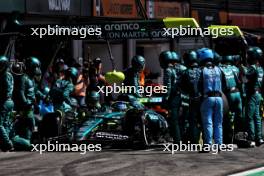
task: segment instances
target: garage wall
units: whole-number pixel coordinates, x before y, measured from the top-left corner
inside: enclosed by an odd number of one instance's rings
[[[96,58],[96,57],[100,57],[102,61],[103,65],[103,71],[104,73],[108,71],[112,70],[112,65],[110,61],[110,57],[108,51],[107,45],[105,44],[88,44],[89,48],[90,46],[91,58],[92,60]],[[117,71],[118,70],[123,70],[123,49],[122,44],[111,44],[112,53],[115,61]]]
[[[155,73],[159,72],[161,76],[156,80],[153,80],[158,83],[163,83],[163,72],[160,66],[159,61],[159,55],[162,51],[169,50],[170,48],[170,44],[168,43],[158,43],[156,44],[138,44],[137,46],[143,47],[144,49],[144,56],[146,60],[146,68],[150,69],[151,72]]]

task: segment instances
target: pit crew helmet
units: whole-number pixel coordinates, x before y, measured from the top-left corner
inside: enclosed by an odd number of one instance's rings
[[[199,63],[202,65],[208,62],[213,62],[214,54],[212,50],[208,48],[203,48],[201,49],[200,49],[197,51],[199,60]]]
[[[159,56],[159,60],[161,68],[165,69],[166,67],[167,69],[168,65],[172,59],[173,57],[171,52],[169,51],[164,51],[162,52],[161,52]]]
[[[27,58],[25,62],[26,72],[31,76],[41,75],[41,64],[38,58],[34,57],[30,57],[28,58]]]
[[[2,72],[6,71],[9,66],[9,61],[7,57],[5,56],[0,56],[0,72]]]
[[[248,61],[252,60],[256,60],[260,61],[262,59],[263,55],[263,51],[258,47],[250,47],[247,51],[247,55]]]
[[[232,55],[226,55],[228,56],[223,56],[223,63],[233,63],[234,61],[234,59]]]
[[[75,67],[71,67],[69,68],[68,68],[65,74],[65,75],[67,78],[71,78],[73,84],[76,84],[77,83],[78,75],[79,75],[78,71]]]
[[[170,61],[173,62],[180,63],[181,61],[181,59],[179,55],[174,51],[171,52],[172,56],[172,57]]]
[[[86,104],[91,107],[91,106],[96,108],[100,108],[101,107],[100,102],[100,96],[98,92],[96,91],[90,91],[86,97]]]
[[[185,53],[183,57],[184,57],[184,61],[186,65],[189,65],[193,63],[198,62],[197,55],[197,53],[196,52],[192,50],[193,51],[187,52],[189,53]]]
[[[122,101],[120,101],[113,103],[112,106],[111,105],[113,111],[116,112],[123,112],[127,110],[128,110],[128,106],[126,102]]]
[[[144,69],[145,65],[145,58],[143,56],[137,55],[132,58],[132,63],[131,61],[132,66],[135,70],[140,71]]]

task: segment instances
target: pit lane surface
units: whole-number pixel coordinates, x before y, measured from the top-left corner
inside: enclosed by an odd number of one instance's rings
[[[178,152],[172,155],[170,153],[155,149],[134,151],[130,150],[116,150],[104,149],[100,152],[88,152],[84,155],[81,155],[77,152],[66,153],[60,152],[55,153],[53,152],[41,154],[35,152],[12,152],[6,153],[0,152],[0,175],[10,176],[17,175],[25,175],[30,176],[43,175],[56,176],[54,175],[73,176],[77,175],[96,176],[112,176],[154,176],[171,175],[188,176],[225,175],[252,168],[264,166],[264,147],[259,148],[245,149],[236,149],[232,152],[221,152],[220,154],[214,155],[209,153],[187,152]]]

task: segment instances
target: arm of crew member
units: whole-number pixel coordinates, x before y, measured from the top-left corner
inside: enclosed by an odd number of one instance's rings
[[[71,97],[70,96],[74,90],[74,85],[72,84],[68,84],[63,93],[63,96],[64,100],[66,103],[71,105]]]
[[[163,85],[167,87],[167,91],[164,95],[165,100],[168,100],[169,98],[169,96],[171,92],[171,85],[172,87],[171,82],[171,74],[172,74],[170,70],[169,69],[165,69],[164,71],[163,84]]]
[[[12,97],[13,91],[14,82],[13,78],[11,74],[9,75],[8,73],[6,81],[7,89],[6,99],[8,99]]]
[[[243,96],[243,90],[242,81],[239,79],[240,71],[239,72],[237,75],[235,72],[233,72],[237,87]]]
[[[31,101],[27,98],[25,94],[26,90],[26,86],[27,88],[26,84],[30,84],[27,82],[29,81],[24,78],[22,78],[21,86],[20,93],[20,99],[23,101],[20,103],[24,103],[22,104],[26,106],[31,106],[32,105]]]

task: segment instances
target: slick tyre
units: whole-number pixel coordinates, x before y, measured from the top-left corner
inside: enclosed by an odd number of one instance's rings
[[[48,139],[54,137],[58,136],[60,132],[60,118],[61,120],[60,114],[56,113],[49,113],[44,116],[42,121],[40,125],[40,134],[42,141],[43,142],[47,142]]]
[[[129,110],[126,115],[125,122],[125,127],[127,135],[131,136],[130,137],[130,143],[133,149],[144,149],[149,147],[151,139],[150,138],[150,133],[146,117],[146,113],[142,110]]]

